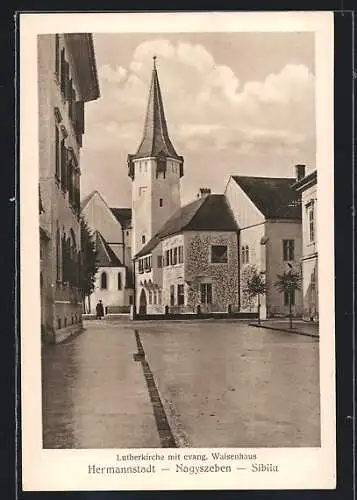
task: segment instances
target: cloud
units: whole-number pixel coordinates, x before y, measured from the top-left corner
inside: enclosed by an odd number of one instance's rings
[[[187,151],[198,151],[200,147],[215,150],[231,148],[238,153],[250,154],[258,150],[289,151],[293,148],[303,148],[304,144],[314,140],[314,77],[304,65],[288,64],[276,73],[267,75],[264,80],[247,82],[242,86],[237,75],[228,65],[219,65],[203,45],[184,42],[173,43],[165,38],[143,42],[137,46],[127,67],[119,65],[115,67],[105,64],[98,68],[102,98],[88,105],[86,146],[98,149],[102,140],[103,147],[117,149],[129,153],[134,152],[140,142],[145,115],[152,67],[152,56],[157,55],[157,64],[170,136],[174,144],[184,148],[178,153],[183,154]],[[97,135],[100,130],[105,132],[104,136]]]

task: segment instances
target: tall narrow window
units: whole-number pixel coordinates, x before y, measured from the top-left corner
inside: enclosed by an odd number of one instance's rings
[[[179,246],[178,249],[178,261],[180,264],[183,263],[183,246]]]
[[[177,287],[177,301],[178,305],[184,305],[184,285],[182,284],[178,284]]]
[[[142,244],[145,244],[145,239],[146,241],[145,236],[145,235],[142,235]]]
[[[139,272],[141,275],[144,271],[144,263],[143,259],[140,259],[138,262]]]
[[[173,306],[174,306],[175,302],[175,295],[174,291],[175,293],[174,285],[170,285],[170,305]]]
[[[64,47],[61,51],[60,60],[60,77],[61,91],[63,96],[65,95],[66,87],[66,65],[65,54],[65,50]]]
[[[173,265],[176,265],[177,263],[177,262],[178,258],[177,260],[178,254],[177,256],[178,250],[176,246],[173,250]]]
[[[59,79],[60,73],[60,59],[59,40],[59,36],[57,33],[55,36],[55,71],[57,78],[58,79]]]
[[[159,200],[159,206],[162,207],[163,205],[163,200],[161,197]]]
[[[165,253],[165,265],[166,267],[170,265],[169,254],[169,250],[166,250]]]
[[[246,244],[246,246],[243,246],[241,252],[241,258],[242,264],[248,264],[249,262],[249,248]]]
[[[309,240],[310,242],[314,242],[315,240],[315,210],[314,203],[311,203],[308,208],[308,215],[309,235]]]
[[[61,186],[63,191],[66,192],[67,190],[67,152],[64,139],[63,140],[62,138],[60,147],[61,167]]]
[[[204,304],[211,304],[212,302],[212,284],[210,283],[202,283],[200,287],[201,295],[201,303]]]
[[[102,272],[101,277],[101,281],[100,285],[102,290],[108,289],[107,288],[107,274],[106,272]]]
[[[294,240],[283,240],[283,260],[286,261],[293,261],[294,259]]]
[[[60,142],[58,126],[56,124],[55,129],[55,176],[57,180],[60,180]]]
[[[118,281],[117,286],[118,284],[118,290],[122,290],[122,277],[120,272],[118,272]]]
[[[60,233],[58,229],[57,228],[56,237],[56,277],[57,281],[60,281],[61,279],[61,246]]]

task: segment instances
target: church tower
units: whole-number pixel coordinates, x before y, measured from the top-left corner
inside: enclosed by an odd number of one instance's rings
[[[156,65],[156,57],[153,57],[154,64],[142,140],[136,153],[128,155],[128,174],[132,181],[132,253],[133,257],[149,241],[180,206],[180,180],[183,175],[183,157],[178,155],[169,137]]]

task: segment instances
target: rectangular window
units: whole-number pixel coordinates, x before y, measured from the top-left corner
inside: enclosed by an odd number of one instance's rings
[[[314,242],[315,240],[315,210],[313,202],[308,208],[308,214],[309,234],[309,240],[310,242]]]
[[[59,36],[57,33],[55,36],[55,71],[57,78],[59,77],[60,73],[60,59],[59,40]]]
[[[283,260],[286,261],[293,261],[294,259],[294,240],[283,240]]]
[[[183,263],[183,246],[179,246],[178,249],[178,261],[180,264]]]
[[[142,274],[144,272],[143,259],[140,259],[138,262],[139,269],[139,273]]]
[[[151,269],[151,257],[149,256],[150,257],[145,257],[144,260],[144,270],[145,272],[149,272]]]
[[[175,294],[174,285],[170,285],[170,305],[173,306],[174,306],[175,302]]]
[[[67,69],[65,57],[65,51],[64,47],[61,51],[60,60],[60,77],[61,91],[63,96],[65,96],[66,86],[66,69]]]
[[[60,142],[58,126],[56,124],[55,129],[55,176],[57,180],[60,180]]]
[[[173,265],[173,252],[171,248],[169,251],[169,264],[170,266]]]
[[[167,249],[165,252],[165,265],[166,267],[169,266],[169,252]]]
[[[211,262],[214,263],[227,263],[228,261],[228,256],[227,245],[212,245],[211,248]]]
[[[118,274],[118,290],[121,290],[122,288],[122,279],[120,271]]]
[[[289,306],[289,299],[291,296],[291,305],[295,306],[295,291],[291,290],[293,291],[285,291],[284,294],[284,304],[285,306]]]
[[[176,246],[173,250],[173,265],[176,265],[178,261],[178,249]]]
[[[201,303],[204,304],[212,304],[212,284],[210,283],[202,283],[200,287],[201,297]]]
[[[177,284],[177,301],[178,305],[184,305],[184,286],[183,284],[179,284],[178,286]]]
[[[142,244],[145,244],[145,235],[142,235]]]
[[[159,206],[162,207],[163,205],[163,200],[161,197],[159,200]]]
[[[158,256],[157,257],[157,266],[158,268],[162,268],[162,256],[160,255]]]
[[[61,141],[60,148],[60,152],[61,172],[61,186],[63,191],[66,192],[67,190],[67,150],[65,146],[65,142],[63,138]]]

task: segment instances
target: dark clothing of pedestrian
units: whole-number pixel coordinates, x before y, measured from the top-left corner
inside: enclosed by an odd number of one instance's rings
[[[99,319],[97,318],[101,319],[104,315],[104,310],[102,302],[101,301],[97,303],[96,308],[96,318]]]

